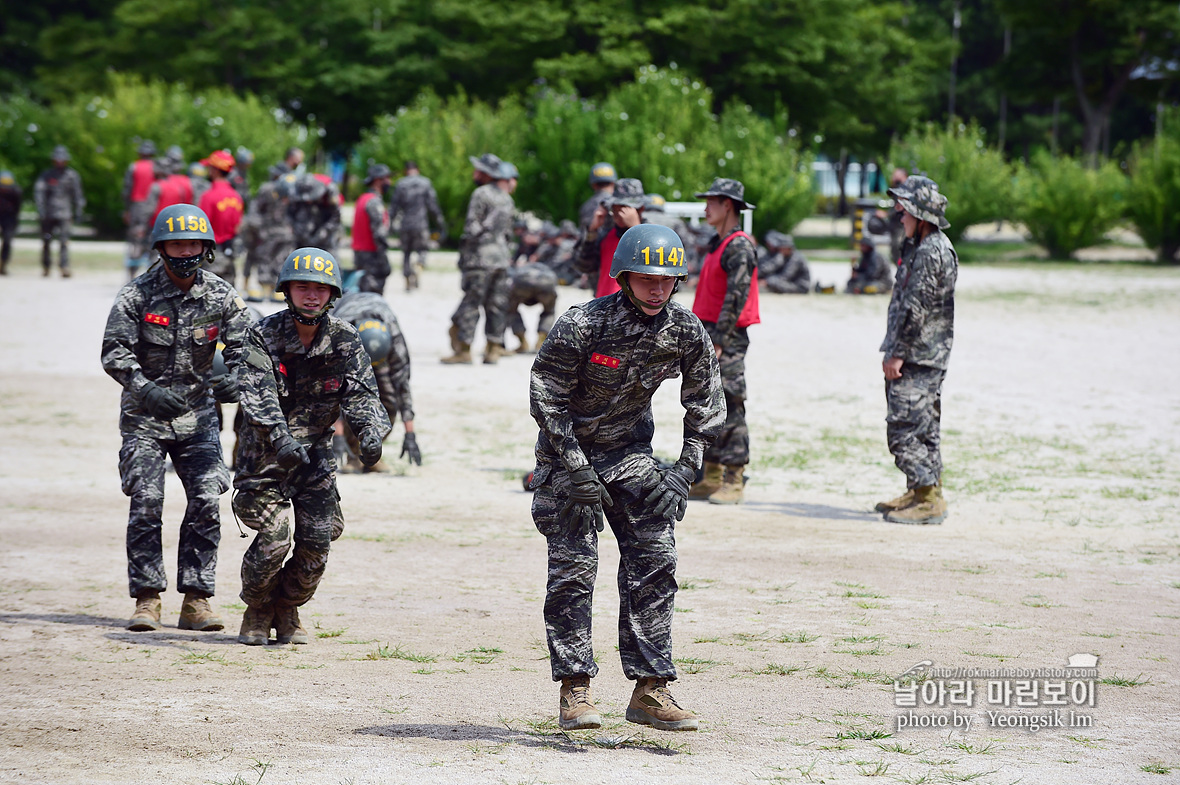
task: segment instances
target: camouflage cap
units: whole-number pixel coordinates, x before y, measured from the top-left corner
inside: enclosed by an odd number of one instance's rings
[[[153,175],[158,178],[166,176],[171,173],[172,165],[172,160],[164,156],[153,159]]]
[[[946,229],[951,225],[944,215],[948,201],[946,196],[941,194],[938,189],[938,184],[929,178],[921,175],[911,175],[901,185],[888,189],[887,193],[895,199],[907,213],[919,219],[936,225],[941,229]]]
[[[744,200],[744,186],[740,181],[726,178],[715,178],[708,190],[694,194],[696,198],[704,198],[710,196],[717,196],[729,198],[739,205],[738,210],[754,209],[755,205],[749,203]]]
[[[618,180],[617,173],[614,166],[607,162],[600,162],[594,164],[591,168],[589,177],[589,181],[592,185],[614,183]]]
[[[485,153],[479,157],[469,156],[469,160],[474,168],[493,178],[497,178],[502,162],[498,156],[490,153]]]
[[[364,183],[369,184],[378,179],[392,177],[392,171],[388,165],[381,163],[376,163],[369,165]]]
[[[646,208],[647,200],[641,180],[634,178],[624,178],[616,181],[614,193],[604,200],[603,204],[608,208],[618,205],[628,206],[638,209]]]
[[[666,199],[660,194],[656,193],[647,194],[647,200],[646,209],[655,212],[665,212]]]
[[[519,172],[516,166],[510,162],[501,162],[498,172],[495,176],[498,179],[503,180],[519,178]]]
[[[157,155],[157,148],[154,142],[150,140],[142,140],[137,147],[137,154],[142,157],[151,157]]]
[[[57,145],[53,150],[51,156],[51,160],[56,161],[68,161],[72,159],[66,146],[62,145]]]

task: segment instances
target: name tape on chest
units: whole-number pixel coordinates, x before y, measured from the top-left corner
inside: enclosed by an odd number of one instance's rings
[[[590,358],[592,363],[602,365],[612,369],[617,369],[620,365],[621,361],[617,358],[612,357],[598,353],[593,353]]]
[[[170,317],[152,313],[146,313],[143,320],[147,323],[163,326],[170,326]]]

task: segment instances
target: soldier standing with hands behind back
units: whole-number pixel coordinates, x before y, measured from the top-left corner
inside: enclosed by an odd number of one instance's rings
[[[67,165],[71,157],[65,146],[59,145],[54,148],[52,155],[53,166],[39,176],[34,187],[34,199],[40,220],[43,245],[42,252],[43,276],[48,277],[52,266],[51,255],[51,243],[56,234],[59,242],[59,264],[62,278],[71,277],[68,248],[73,222],[80,218],[86,203],[82,188],[81,178],[75,170]]]
[[[439,206],[436,192],[430,179],[421,174],[415,161],[406,161],[405,166],[405,175],[397,184],[391,197],[389,220],[391,225],[401,216],[400,241],[403,254],[403,273],[408,291],[418,288],[418,279],[412,259],[413,254],[417,254],[420,267],[424,268],[429,247],[429,218],[433,217],[441,238],[445,238],[446,232],[445,219]]]

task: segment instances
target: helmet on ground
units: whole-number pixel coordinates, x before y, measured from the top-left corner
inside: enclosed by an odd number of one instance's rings
[[[137,154],[142,157],[152,157],[157,155],[157,148],[155,144],[152,140],[142,140],[137,148]]]
[[[156,218],[150,238],[151,247],[157,251],[170,270],[181,278],[191,277],[203,261],[212,261],[215,244],[212,228],[207,216],[200,208],[190,204],[175,204],[164,208]],[[163,243],[174,240],[192,240],[202,240],[205,249],[200,255],[185,257],[171,257],[164,250]]]
[[[374,163],[369,166],[365,180],[365,184],[369,184],[378,179],[392,177],[392,171],[388,165],[381,163]]]
[[[386,360],[392,345],[392,340],[388,326],[383,321],[372,319],[366,319],[356,325],[363,346],[371,359],[373,365],[377,365]]]
[[[240,167],[248,167],[252,165],[255,159],[253,152],[244,146],[239,146],[235,152],[234,157],[236,164]]]
[[[685,265],[685,251],[679,236],[671,228],[655,224],[640,224],[627,230],[620,239],[612,259],[610,277],[617,279],[623,272],[634,272],[651,275],[671,276],[683,279],[687,277],[687,269]]]
[[[67,162],[71,160],[70,154],[66,146],[62,145],[57,145],[53,150],[51,156],[51,160],[58,162]]]
[[[614,166],[607,162],[600,162],[594,164],[591,168],[589,179],[591,185],[615,183],[618,179],[617,173]]]

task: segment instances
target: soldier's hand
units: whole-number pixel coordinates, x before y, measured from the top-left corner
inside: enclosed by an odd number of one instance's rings
[[[571,489],[569,499],[562,510],[561,518],[569,522],[575,530],[588,534],[592,526],[599,532],[604,531],[603,506],[613,506],[613,500],[591,466],[585,466],[570,473]]]
[[[422,461],[421,453],[418,446],[414,432],[406,431],[399,457],[406,457],[411,464],[415,464],[421,467]]]
[[[363,435],[360,440],[362,462],[365,466],[370,467],[377,463],[381,459],[382,453],[382,439],[379,433],[374,429],[369,429]]]
[[[272,444],[276,454],[276,459],[281,468],[288,471],[310,463],[310,458],[307,448],[289,434],[282,434],[272,440]]]
[[[152,382],[148,382],[140,393],[143,407],[154,417],[165,420],[170,420],[178,416],[185,411],[187,407],[183,398],[170,390],[165,389]]]
[[[891,357],[882,362],[883,372],[886,380],[895,380],[901,378],[902,374],[901,370],[904,361],[900,358]]]
[[[599,204],[594,213],[588,227],[589,232],[593,233],[600,229],[604,223],[608,213],[607,209],[603,204]]]
[[[655,488],[645,499],[645,503],[655,505],[654,511],[657,516],[682,521],[686,510],[691,483],[696,473],[679,463],[663,473]]]
[[[618,205],[615,214],[618,223],[625,228],[631,228],[640,224],[641,220],[637,209],[628,205]]]
[[[239,399],[239,390],[236,373],[228,373],[210,378],[213,393],[217,401],[224,403],[236,403]]]

